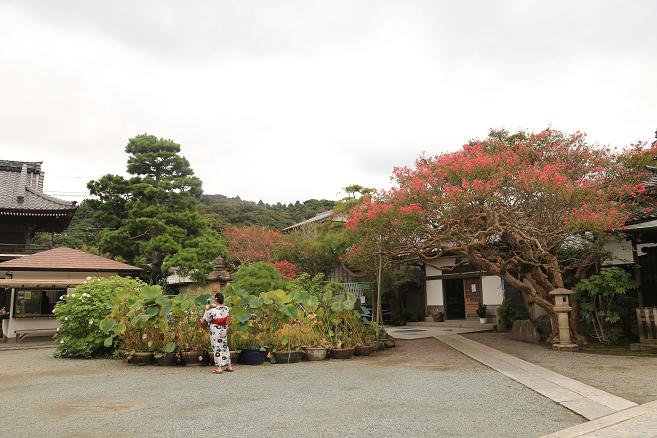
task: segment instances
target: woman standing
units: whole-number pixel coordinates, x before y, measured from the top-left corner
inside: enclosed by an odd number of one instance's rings
[[[230,319],[229,310],[224,304],[224,298],[222,293],[215,293],[215,305],[208,304],[204,315],[202,321],[209,325],[211,338],[211,344],[216,368],[213,373],[218,374],[222,374],[222,367],[225,367],[225,371],[230,372],[234,371],[231,364],[229,347],[227,341],[227,327]]]

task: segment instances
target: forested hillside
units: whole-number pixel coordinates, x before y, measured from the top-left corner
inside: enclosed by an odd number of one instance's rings
[[[287,204],[278,203],[274,204],[266,204],[261,201],[257,202],[242,200],[239,196],[230,198],[223,195],[203,195],[202,200],[202,211],[211,218],[219,230],[232,225],[259,225],[275,229],[280,229],[309,218],[333,208],[336,201],[311,199],[306,201]]]
[[[200,211],[211,219],[218,232],[228,226],[259,225],[278,230],[309,218],[334,207],[335,201],[314,199],[287,204],[277,203],[272,205],[263,203],[243,200],[239,197],[229,197],[218,195],[202,195]],[[94,218],[89,203],[86,199],[80,205],[69,227],[64,233],[55,235],[54,242],[57,246],[67,246],[97,252],[100,239],[100,233],[103,228]],[[33,243],[48,245],[48,235],[38,235]]]

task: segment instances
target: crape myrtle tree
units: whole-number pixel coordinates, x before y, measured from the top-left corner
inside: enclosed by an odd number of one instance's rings
[[[124,151],[128,153],[127,172],[133,177],[127,178],[109,174],[88,183],[88,188],[95,199],[89,201],[97,221],[105,228],[101,234],[100,245],[102,251],[146,269],[153,284],[162,281],[171,267],[177,267],[182,275],[190,275],[200,279],[212,269],[212,260],[220,255],[225,256],[225,248],[219,236],[212,228],[209,221],[199,213],[198,204],[202,192],[200,179],[195,176],[187,159],[180,155],[180,145],[172,141],[144,134],[130,139]]]
[[[385,243],[379,248],[390,256],[426,261],[449,255],[482,271],[498,275],[508,284],[518,289],[550,316],[553,333],[558,333],[554,303],[548,292],[564,286],[566,276],[581,276],[604,256],[602,246],[605,234],[622,226],[643,189],[641,164],[651,152],[640,144],[620,153],[590,144],[582,133],[568,134],[548,129],[537,133],[492,131],[486,139],[470,141],[459,150],[432,157],[421,156],[412,168],[404,167],[394,169],[394,187],[363,198],[358,206],[353,208],[348,226],[363,236],[381,235]],[[573,337],[577,336],[577,324],[571,324]]]
[[[281,252],[289,248],[291,245],[280,231],[274,230],[257,225],[251,225],[247,226],[233,226],[225,228],[222,234],[226,242],[228,249],[228,255],[230,259],[236,261],[241,265],[247,265],[258,261],[271,262],[278,261]]]

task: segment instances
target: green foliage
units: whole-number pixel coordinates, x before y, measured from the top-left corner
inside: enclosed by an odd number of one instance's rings
[[[552,330],[551,321],[549,315],[544,314],[535,319],[533,322],[535,326],[538,333],[540,334],[541,340],[549,339],[552,334]]]
[[[97,279],[91,279],[85,284],[78,286],[75,291],[65,296],[55,307],[54,311],[60,327],[56,337],[58,342],[55,355],[59,357],[91,357],[111,353],[111,347],[104,344],[106,336],[100,324],[111,312],[115,297],[126,290],[134,290],[146,285],[142,282],[131,278],[114,276],[109,278]],[[108,328],[116,332],[122,330],[121,326],[115,326]]]
[[[300,229],[295,230],[289,233],[288,238],[291,246],[281,252],[280,258],[295,264],[304,272],[312,274],[327,273],[340,264],[341,258],[352,244],[349,232],[345,228],[343,223],[330,222],[311,224]]]
[[[243,200],[239,197],[230,198],[223,195],[204,195],[202,199],[202,210],[213,222],[217,229],[222,230],[229,226],[258,225],[278,230],[310,218],[318,214],[333,209],[335,201],[310,199],[303,202],[290,203],[286,205],[281,203],[268,204]]]
[[[595,338],[601,343],[615,343],[618,339],[612,331],[613,326],[620,323],[623,315],[630,316],[636,304],[634,299],[627,296],[630,291],[636,288],[636,284],[629,273],[619,268],[602,268],[600,272],[578,282],[574,289],[578,292],[575,299],[579,300],[584,321],[592,325]]]
[[[481,303],[480,303],[476,312],[479,318],[486,318],[487,314],[487,307],[485,304]]]
[[[336,283],[330,283],[319,286],[321,275],[313,278],[305,277],[300,280],[287,284],[285,290],[281,289],[262,292],[250,292],[244,289],[231,287],[227,292],[226,303],[230,308],[234,321],[233,327],[239,334],[234,336],[243,348],[281,350],[298,349],[304,346],[335,346],[341,348],[354,345],[359,342],[362,324],[359,319],[359,312],[355,310],[356,296]],[[304,285],[312,286],[310,290],[304,289]]]
[[[211,261],[219,255],[225,256],[225,248],[216,232],[212,229],[211,222],[200,213],[198,206],[201,194],[201,180],[195,177],[187,159],[179,155],[180,146],[172,141],[145,134],[130,139],[125,149],[129,155],[127,167],[128,172],[133,175],[129,180],[117,175],[105,175],[98,180],[87,183],[90,193],[98,198],[88,201],[94,220],[104,228],[100,236],[100,247],[114,256],[119,256],[128,262],[149,269],[152,283],[160,281],[169,267],[178,266],[183,275],[193,275],[200,279],[212,269]]]
[[[521,305],[515,303],[509,299],[504,299],[501,305],[497,309],[497,314],[502,321],[504,322],[505,326],[509,328],[513,326],[513,322],[517,320],[524,320],[529,319],[529,315],[526,309]]]
[[[264,262],[257,262],[249,265],[244,265],[239,268],[235,274],[229,288],[233,290],[243,290],[252,294],[256,294],[284,288],[285,284],[281,277],[279,272],[271,264]]]

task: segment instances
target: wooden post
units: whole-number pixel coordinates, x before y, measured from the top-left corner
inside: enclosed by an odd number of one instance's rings
[[[641,268],[638,253],[637,244],[637,240],[636,236],[632,235],[631,238],[632,247],[632,251],[634,270],[634,278],[637,285],[637,289],[638,307],[643,309],[644,305],[644,298],[642,289],[641,276]]]
[[[381,323],[382,317],[381,312],[382,308],[381,303],[381,298],[382,266],[382,257],[381,246],[381,242],[379,239],[379,260],[377,280],[377,330]]]
[[[638,327],[638,329],[640,340],[646,339],[646,325],[644,325],[643,320],[643,316],[641,310],[643,309],[639,308],[636,308],[636,312]]]
[[[643,309],[644,313],[646,322],[646,335],[647,333],[646,339],[650,340],[655,339],[654,336],[653,324],[651,320],[651,308],[645,308]]]

